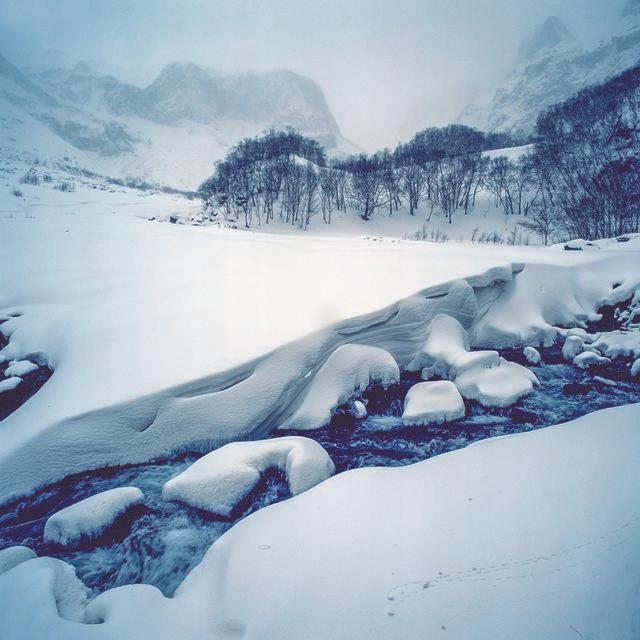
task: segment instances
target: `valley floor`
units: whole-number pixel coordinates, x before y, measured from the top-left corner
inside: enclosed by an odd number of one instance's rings
[[[172,214],[189,218],[197,205],[178,196],[154,195],[78,182],[73,193],[23,184],[24,197],[12,196],[4,185],[0,201],[0,329],[9,340],[0,357],[49,364],[55,372],[39,391],[0,424],[0,502],[5,503],[73,473],[113,465],[146,461],[170,450],[197,448],[249,436],[266,437],[278,412],[296,404],[290,395],[338,344],[360,341],[385,347],[400,361],[419,347],[424,325],[438,313],[450,313],[468,327],[474,346],[491,348],[544,342],[558,336],[556,328],[595,319],[598,307],[628,300],[640,284],[639,251],[610,245],[591,251],[408,241],[379,232],[375,237],[283,235],[167,223]],[[640,571],[638,474],[640,404],[599,411],[565,424],[484,442],[400,469],[360,469],[344,472],[303,494],[251,514],[219,538],[170,599],[151,586],[129,585],[105,592],[92,601],[67,564],[46,557],[23,562],[0,577],[0,617],[5,638],[318,638],[621,638],[638,638],[637,594]]]

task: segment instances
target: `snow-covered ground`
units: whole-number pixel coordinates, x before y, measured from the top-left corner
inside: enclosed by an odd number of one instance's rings
[[[0,314],[9,318],[0,325],[10,342],[0,355],[7,360],[49,361],[55,374],[17,411],[0,423],[0,501],[6,501],[73,473],[104,466],[144,461],[184,449],[208,450],[232,440],[264,437],[293,414],[326,358],[344,343],[381,347],[404,369],[424,344],[432,318],[445,313],[461,323],[476,348],[547,344],[562,334],[556,329],[593,319],[600,304],[626,301],[640,285],[638,249],[603,243],[598,251],[559,251],[541,248],[432,243],[347,235],[285,235],[171,224],[156,220],[198,206],[184,198],[78,182],[73,193],[57,191],[46,185],[20,185],[24,199],[9,193],[17,175],[9,174],[0,201]],[[21,563],[0,578],[0,616],[6,638],[265,638],[442,637],[516,638],[637,637],[636,599],[640,560],[637,507],[640,406],[632,405],[524,435],[498,439],[400,470],[351,470],[295,498],[253,514],[221,538],[170,600],[151,586],[135,585],[106,592],[87,606],[88,594],[65,563],[41,558]],[[610,337],[603,349],[619,348]]]

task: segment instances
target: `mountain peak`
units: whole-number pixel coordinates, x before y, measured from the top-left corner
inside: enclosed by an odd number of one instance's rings
[[[544,22],[528,39],[524,41],[519,50],[518,58],[520,62],[527,62],[541,53],[549,50],[563,43],[569,43],[575,41],[575,39],[562,20],[555,16],[548,16]]]

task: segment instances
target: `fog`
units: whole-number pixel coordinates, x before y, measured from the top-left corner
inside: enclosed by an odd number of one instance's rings
[[[467,102],[489,96],[513,65],[518,44],[549,15],[558,15],[581,42],[592,43],[612,28],[624,2],[599,0],[412,0],[389,2],[378,0],[325,0],[217,1],[121,0],[105,1],[61,0],[54,2],[4,0],[0,20],[0,51],[20,67],[35,64],[71,64],[79,60],[100,61],[105,71],[139,84],[148,83],[164,64],[177,60],[191,61],[223,72],[288,68],[313,78],[322,88],[344,134],[366,150],[393,145],[422,127],[452,122]]]

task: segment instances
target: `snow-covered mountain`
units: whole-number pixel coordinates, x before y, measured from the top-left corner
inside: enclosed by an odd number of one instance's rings
[[[14,151],[27,152],[42,160],[55,158],[115,177],[134,177],[187,188],[195,188],[211,171],[212,163],[223,156],[228,148],[244,137],[255,135],[267,128],[291,126],[316,139],[335,155],[357,149],[343,137],[321,90],[312,80],[289,71],[224,75],[207,70],[192,63],[173,63],[164,68],[151,84],[142,88],[123,82],[111,75],[104,75],[91,64],[80,62],[72,68],[41,68],[22,71],[0,55],[0,144]]]
[[[458,122],[493,131],[505,131],[531,133],[539,113],[550,106],[567,98],[586,86],[601,82],[635,64],[640,60],[640,0],[628,0],[621,14],[616,31],[593,48],[586,48],[580,45],[567,26],[557,17],[550,17],[521,44],[515,65],[506,82],[498,88],[489,104],[469,104],[459,115]]]

